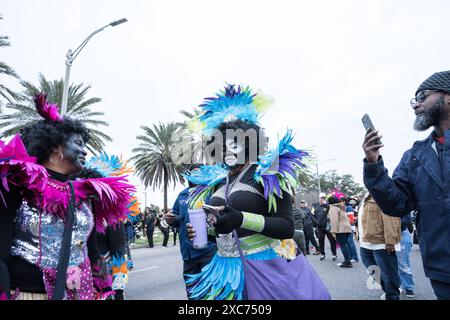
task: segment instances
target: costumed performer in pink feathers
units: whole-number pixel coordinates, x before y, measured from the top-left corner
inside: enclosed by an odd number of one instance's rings
[[[89,300],[94,299],[104,299],[107,294],[103,288],[111,287],[111,281],[102,270],[97,261],[90,261],[88,254],[89,238],[94,228],[101,233],[107,225],[113,225],[127,217],[130,194],[135,190],[124,177],[73,180],[71,177],[82,169],[86,155],[85,146],[89,139],[89,131],[80,121],[59,115],[57,106],[47,103],[45,94],[39,94],[34,99],[37,111],[43,119],[29,124],[7,144],[0,140],[0,299],[50,299],[54,300],[69,299]]]

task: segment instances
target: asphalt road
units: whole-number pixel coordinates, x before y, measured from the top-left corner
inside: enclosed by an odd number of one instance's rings
[[[178,246],[168,247],[140,248],[132,249],[132,254],[134,265],[134,269],[130,271],[129,282],[126,293],[126,298],[130,300],[187,300],[182,274],[182,262]],[[338,261],[332,262],[330,254],[325,261],[319,261],[319,256],[309,255],[308,259],[328,288],[333,299],[340,300],[378,300],[383,292],[379,289],[368,289],[367,282],[368,276],[361,262],[355,263],[353,269],[341,269],[336,264],[344,259],[339,251]],[[407,300],[420,299],[426,300],[436,299],[428,279],[424,275],[422,263],[418,246],[414,245],[411,255],[411,260],[416,286],[416,298],[407,298],[401,295],[401,299]],[[329,245],[326,241],[326,248],[328,251]]]

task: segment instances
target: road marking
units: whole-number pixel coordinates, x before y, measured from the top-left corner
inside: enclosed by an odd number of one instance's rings
[[[129,272],[130,274],[132,273],[144,271],[154,269],[159,267],[157,266],[151,266],[153,267],[143,268],[145,269],[134,270]]]

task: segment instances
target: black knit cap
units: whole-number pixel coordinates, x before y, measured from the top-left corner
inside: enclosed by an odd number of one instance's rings
[[[439,72],[435,73],[425,80],[419,87],[416,92],[416,96],[418,94],[417,93],[423,90],[435,90],[450,93],[450,71],[441,71],[443,72]]]

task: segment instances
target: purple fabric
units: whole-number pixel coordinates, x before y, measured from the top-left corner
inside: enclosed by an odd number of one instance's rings
[[[299,255],[294,260],[289,262],[285,258],[280,258],[268,260],[249,260],[244,258],[244,270],[246,290],[246,296],[248,300],[330,300],[330,295],[327,289],[315,271],[311,266],[303,255]]]

